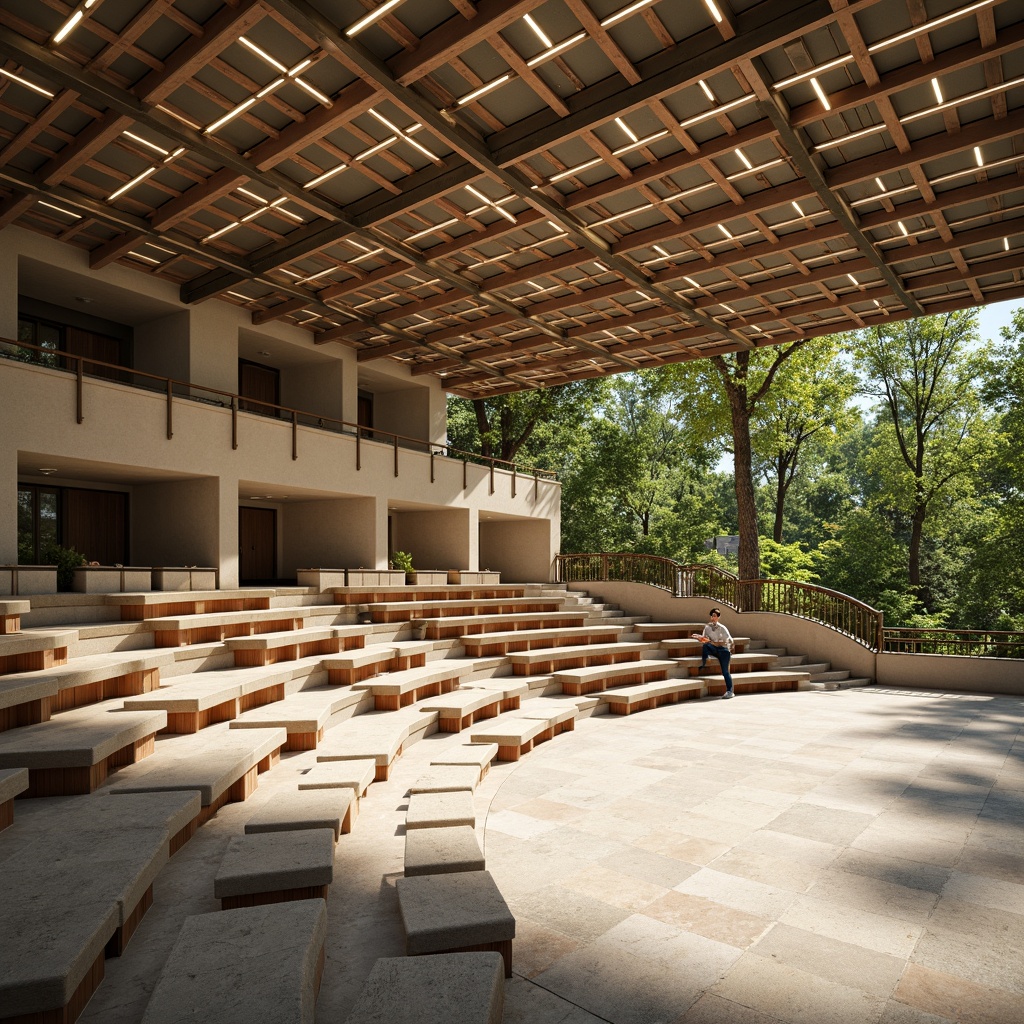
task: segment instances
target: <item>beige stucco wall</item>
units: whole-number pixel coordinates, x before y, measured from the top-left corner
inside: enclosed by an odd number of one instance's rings
[[[138,515],[133,512],[133,561],[146,554],[161,562],[211,562],[221,569],[222,587],[237,581],[237,506],[254,494],[271,494],[279,504],[279,572],[336,561],[378,568],[387,566],[387,506],[436,514],[442,527],[423,552],[428,561],[459,568],[478,566],[476,518],[482,512],[544,522],[532,536],[543,546],[533,560],[546,568],[559,547],[560,488],[555,482],[513,488],[510,474],[439,457],[432,462],[427,452],[399,449],[397,474],[392,444],[362,441],[358,470],[354,437],[300,425],[293,459],[291,423],[241,412],[237,416],[237,448],[233,448],[230,409],[181,397],[173,403],[173,438],[167,439],[167,408],[163,395],[89,378],[83,384],[84,420],[76,424],[74,377],[47,368],[0,359],[0,562],[16,561],[18,455],[26,468],[56,463],[64,468],[49,480],[57,487],[78,474],[101,486],[112,479],[132,489],[165,478],[169,504],[183,520],[167,524],[153,491],[140,490]],[[339,345],[315,346],[308,331],[276,321],[253,327],[248,310],[215,300],[184,307],[174,284],[115,265],[91,273],[85,252],[20,229],[7,228],[0,246],[0,281],[0,326],[15,335],[19,284],[31,295],[53,291],[45,297],[69,309],[79,295],[95,295],[98,316],[121,310],[134,329],[140,369],[186,377],[194,384],[236,392],[239,354],[268,349],[267,363],[280,365],[285,403],[355,422],[358,375],[365,372],[352,349]],[[377,359],[371,372],[375,392],[393,397],[392,428],[437,444],[445,440],[445,395],[435,378],[412,378],[408,368]],[[171,478],[216,480],[216,524],[210,527],[196,524],[211,511],[212,483],[192,502]],[[329,528],[335,520],[343,524],[344,540]]]
[[[912,689],[931,689],[1010,694],[1024,696],[1024,662],[1017,660],[989,658],[971,658],[935,655],[878,654],[877,659],[877,682],[888,686]]]
[[[282,528],[280,570],[284,576],[291,576],[299,568],[317,568],[376,567],[376,503],[374,498],[342,498],[283,504],[278,520]]]
[[[201,566],[219,566],[221,561],[220,514],[220,489],[218,481],[212,478],[135,484],[131,491],[131,560],[133,564],[156,566],[194,565]]]
[[[392,549],[411,553],[414,567],[421,570],[463,568],[478,568],[471,561],[470,539],[473,534],[473,522],[476,518],[475,509],[454,508],[436,511],[392,511]]]
[[[503,582],[530,582],[547,581],[552,578],[553,559],[544,557],[544,553],[553,543],[557,546],[559,539],[550,520],[498,520],[481,520],[479,532],[480,554],[480,568],[501,570]]]

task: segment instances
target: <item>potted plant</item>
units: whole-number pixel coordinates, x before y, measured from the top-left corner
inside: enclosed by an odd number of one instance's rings
[[[405,572],[407,581],[409,583],[409,576],[415,573],[411,553],[402,551],[394,551],[390,560],[390,565],[393,570]]]

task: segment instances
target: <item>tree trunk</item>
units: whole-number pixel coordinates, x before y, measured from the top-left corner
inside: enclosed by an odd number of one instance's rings
[[[777,474],[776,489],[775,512],[773,532],[773,538],[776,543],[782,544],[784,517],[784,505],[788,486],[785,479],[785,469],[780,458],[777,462]]]
[[[739,578],[744,579],[760,579],[759,529],[752,469],[752,457],[749,422],[750,416],[743,394],[730,395],[730,400],[734,445],[734,476],[740,541],[739,550]]]
[[[925,504],[919,503],[915,505],[912,517],[912,525],[909,546],[908,571],[910,585],[916,596],[921,597],[920,557],[924,523],[926,518],[927,508]]]

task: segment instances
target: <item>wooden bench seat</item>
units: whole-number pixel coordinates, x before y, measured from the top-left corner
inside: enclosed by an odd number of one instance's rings
[[[467,656],[478,657],[493,655],[502,655],[541,648],[547,649],[582,645],[614,643],[628,627],[610,624],[564,628],[525,630],[517,630],[501,633],[463,635],[462,640]]]
[[[777,660],[777,656],[772,654],[757,652],[733,654],[730,660],[730,674],[744,673],[754,671],[766,671],[772,669]],[[701,662],[701,656],[678,657],[675,662],[680,669],[691,676],[697,676]],[[706,667],[716,674],[720,671],[720,665],[715,657],[709,657]]]
[[[396,888],[408,955],[478,951],[500,952],[504,961],[506,979],[512,976],[512,942],[515,936],[515,919],[489,872],[485,870],[397,878]]]
[[[331,829],[335,843],[344,834],[350,833],[358,815],[359,798],[354,789],[347,787],[330,787],[276,793],[249,818],[245,826],[245,834],[271,833],[317,829]]]
[[[700,633],[707,622],[684,622],[676,623],[654,622],[636,623],[635,629],[646,641],[655,642],[674,639],[689,639],[692,633]]]
[[[68,657],[68,647],[78,639],[78,630],[29,630],[0,636],[0,676],[16,673],[43,670],[66,664]]]
[[[442,659],[421,667],[389,673],[364,682],[354,684],[354,688],[367,690],[372,693],[376,710],[390,711],[409,706],[418,701],[452,691],[458,687],[463,679],[473,674],[476,668],[473,662],[454,659],[446,660]]]
[[[413,619],[413,624],[425,627],[427,638],[438,639],[461,637],[467,633],[478,634],[531,629],[561,629],[584,626],[588,616],[585,611],[551,611],[489,615],[449,616]]]
[[[602,665],[573,669],[568,669],[554,673],[554,681],[559,684],[564,694],[580,696],[605,690],[609,686],[621,686],[635,683],[639,684],[667,678],[669,672],[676,668],[676,662],[667,660],[653,660],[649,659],[612,665]]]
[[[31,601],[14,599],[15,600],[0,600],[0,635],[18,633],[21,629],[21,616],[29,613],[31,609]]]
[[[216,723],[232,720],[245,711],[284,699],[289,683],[314,671],[317,665],[316,658],[306,662],[299,662],[246,669],[229,669],[197,673],[177,679],[171,684],[151,693],[125,699],[125,709],[160,709],[167,713],[167,723],[164,731],[171,734],[195,733]]]
[[[324,731],[333,716],[347,709],[352,709],[353,714],[372,709],[372,696],[364,691],[345,690],[341,691],[335,688],[313,688],[288,695],[281,701],[248,711],[230,722],[230,729],[282,727],[287,731],[286,751],[314,750],[323,738]]]
[[[135,651],[131,652],[83,656],[55,668],[30,672],[12,673],[0,678],[0,732],[23,725],[48,721],[53,713],[106,700],[149,692],[158,689],[161,668],[174,664],[173,653],[163,651]]]
[[[323,658],[323,665],[328,673],[328,682],[333,685],[351,685],[387,672],[392,672],[425,665],[427,654],[434,649],[431,641],[413,642],[376,644],[344,654],[331,655]]]
[[[231,638],[302,629],[307,617],[312,616],[314,605],[289,608],[272,608],[238,611],[230,611],[151,618],[145,624],[153,633],[155,647],[178,647],[225,640]]]
[[[214,879],[214,897],[220,900],[222,911],[309,899],[326,900],[333,875],[335,834],[330,827],[309,829],[260,832],[231,837]]]
[[[450,599],[433,601],[405,600],[367,604],[374,621],[383,623],[455,616],[463,617],[489,613],[496,614],[526,612],[554,612],[562,609],[562,598],[523,597],[512,597]]]
[[[498,747],[496,758],[500,761],[518,761],[522,755],[530,752],[535,744],[553,736],[553,729],[547,722],[541,719],[512,718],[486,729],[472,731],[470,735],[472,743],[495,743]]]
[[[745,694],[796,691],[809,685],[811,677],[809,673],[797,670],[783,669],[746,672],[734,676],[734,691],[738,694]],[[717,674],[701,677],[709,695],[719,696],[725,692],[724,676]]]
[[[549,728],[551,734],[535,739],[535,743],[548,739],[563,732],[574,731],[578,708],[573,702],[551,701],[540,698],[522,707],[519,717],[525,719],[543,721]]]
[[[351,760],[337,760],[318,762],[303,772],[297,784],[299,791],[306,790],[341,788],[351,789],[360,800],[367,795],[369,787],[375,780],[376,766],[372,758]]]
[[[507,698],[501,690],[466,688],[426,700],[420,706],[422,710],[438,712],[438,729],[443,732],[458,732],[482,720],[493,718],[504,712],[518,709],[520,705],[520,697],[518,693]]]
[[[604,690],[598,696],[613,714],[625,715],[688,699],[696,699],[704,695],[705,687],[703,682],[682,678],[676,678],[644,683],[639,685]]]
[[[258,906],[187,917],[162,969],[142,1020],[142,1024],[180,1024],[181,1020],[210,1021],[244,1021],[248,1024],[313,1024],[317,997],[324,967],[327,926],[326,904],[321,900],[307,900]]]
[[[215,736],[203,734],[166,741],[163,749],[146,764],[133,765],[123,770],[112,790],[116,794],[194,790],[199,791],[202,809],[197,824],[202,825],[225,803],[245,801],[258,786],[258,775],[276,764],[287,739],[286,730],[278,728],[231,731],[224,727],[214,727]]]
[[[91,793],[114,771],[148,757],[154,750],[155,735],[166,725],[166,714],[161,711],[113,711],[102,705],[65,712],[58,719],[0,733],[0,768],[28,768],[30,783],[25,795],[31,797],[44,797]]]
[[[330,729],[325,734],[322,746],[318,748],[317,761],[373,759],[375,764],[375,781],[387,781],[394,762],[401,754],[407,741],[417,738],[437,722],[437,712],[424,712],[410,708],[410,714],[405,711],[397,712],[363,714]]]
[[[524,585],[507,584],[465,585],[435,584],[420,586],[351,586],[330,588],[336,603],[347,605],[415,601],[482,600],[525,596]]]
[[[468,742],[449,748],[445,751],[434,756],[430,762],[431,766],[459,766],[468,765],[476,768],[479,772],[479,777],[481,781],[489,771],[491,763],[498,755],[498,744],[491,742]]]
[[[550,674],[565,670],[590,666],[615,664],[627,661],[639,661],[652,647],[648,644],[637,642],[613,643],[582,645],[558,648],[544,648],[508,654],[515,675]]]
[[[12,825],[14,821],[14,799],[29,789],[29,775],[28,768],[16,768],[0,769],[0,831]]]
[[[267,632],[250,636],[229,638],[224,641],[225,647],[233,653],[236,667],[264,666],[319,655],[331,655],[363,648],[367,631],[365,626],[328,626]]]
[[[103,978],[105,958],[120,955],[151,902],[153,879],[168,859],[168,843],[165,828],[135,828],[128,842],[122,830],[58,831],[29,843],[4,861],[5,892],[0,909],[0,1006],[6,1019],[74,1022]]]
[[[276,589],[250,589],[237,590],[214,590],[177,592],[153,591],[108,594],[104,596],[104,603],[119,607],[121,620],[133,621],[167,617],[225,612],[265,610],[270,608],[271,599],[276,596]]]
[[[656,641],[669,657],[680,658],[695,656],[699,658],[702,651],[703,641],[687,637],[685,638],[667,638]],[[746,652],[751,639],[743,637],[734,637],[733,656],[735,657]],[[648,639],[645,633],[644,638]]]

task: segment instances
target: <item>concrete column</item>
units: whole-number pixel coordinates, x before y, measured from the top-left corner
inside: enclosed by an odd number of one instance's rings
[[[0,246],[0,338],[17,339],[18,299],[18,252],[15,246]]]
[[[222,589],[238,588],[239,584],[238,490],[238,478],[221,476],[218,481],[218,505],[217,514],[219,525],[218,535],[219,547],[216,564],[220,569],[220,585]]]
[[[374,561],[371,567],[377,569],[387,569],[389,565],[388,538],[388,503],[386,497],[376,496],[373,500],[375,507],[374,524],[375,528],[374,547]]]

